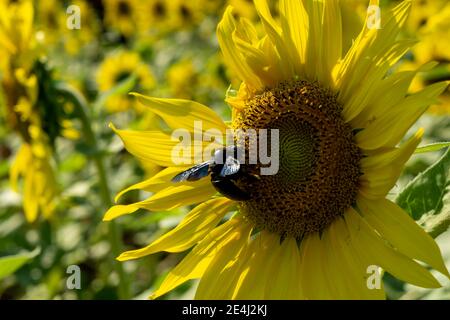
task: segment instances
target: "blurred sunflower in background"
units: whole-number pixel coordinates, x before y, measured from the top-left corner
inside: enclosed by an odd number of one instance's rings
[[[141,59],[138,53],[124,50],[112,54],[104,60],[97,71],[96,78],[100,93],[101,92],[106,92],[114,88],[123,81],[130,80],[133,76],[134,85],[133,90],[146,91],[155,86],[155,80],[150,69]],[[131,109],[135,107],[137,111],[142,110],[142,108],[136,105],[133,99],[127,96],[121,95],[111,95],[105,103],[105,106],[109,112],[113,113]]]
[[[236,19],[242,18],[246,18],[250,20],[256,20],[258,16],[252,1],[242,0],[227,0],[226,3],[225,8],[229,5],[233,7],[234,9],[233,14]]]
[[[192,1],[176,0],[172,0],[174,1],[169,1],[170,5],[169,17],[171,21],[171,27],[177,29],[187,28],[192,26],[200,21],[203,17],[203,10],[200,6],[202,2],[200,1]]]
[[[261,176],[256,180],[245,177],[237,178],[236,184],[249,195],[249,200],[233,201],[217,193],[208,179],[174,184],[171,179],[188,167],[174,165],[172,151],[177,143],[166,131],[145,131],[115,130],[129,152],[141,160],[167,167],[154,176],[125,190],[140,189],[154,193],[147,199],[136,203],[112,206],[103,218],[109,220],[143,209],[154,211],[169,210],[182,206],[196,204],[178,226],[144,248],[125,252],[117,258],[121,261],[138,258],[161,251],[178,252],[193,248],[167,276],[151,298],[162,296],[188,280],[200,279],[195,296],[201,299],[385,299],[384,289],[370,290],[367,285],[367,268],[372,265],[379,266],[397,278],[420,287],[435,288],[441,286],[423,263],[449,277],[438,246],[400,207],[386,198],[421,139],[423,132],[422,128],[398,146],[409,129],[446,88],[446,83],[437,82],[409,95],[407,89],[419,70],[388,73],[414,44],[412,40],[397,40],[398,36],[407,19],[411,3],[405,0],[383,15],[380,29],[368,28],[366,22],[348,50],[343,45],[341,9],[337,1],[308,1],[280,0],[279,18],[274,20],[266,0],[258,0],[254,2],[265,33],[259,34],[248,18],[235,19],[232,6],[227,9],[216,31],[224,60],[241,81],[238,91],[229,90],[226,100],[232,109],[232,122],[228,125],[211,109],[199,103],[187,100],[152,98],[136,94],[140,102],[164,120],[170,129],[184,128],[193,134],[195,121],[202,121],[204,131],[213,128],[225,133],[226,129],[280,129],[280,169],[275,175]],[[251,173],[259,175],[258,166],[250,167]]]
[[[4,1],[0,2],[0,10],[2,14],[0,24],[0,48],[4,61],[1,80],[2,92],[4,96],[7,124],[21,136],[22,143],[16,155],[10,170],[11,184],[15,190],[19,189],[18,181],[21,177],[23,181],[22,190],[24,211],[26,218],[29,222],[35,221],[40,213],[48,218],[53,212],[58,191],[51,159],[52,154],[49,137],[43,129],[43,122],[42,115],[36,106],[39,92],[37,75],[32,71],[37,55],[37,44],[32,31],[33,15],[33,6],[31,1],[24,0],[9,4]]]
[[[67,30],[66,25],[66,15],[63,6],[62,2],[57,0],[51,0],[47,1],[40,1],[36,3],[36,16],[35,18],[39,37],[41,37],[41,41],[47,45],[53,45],[59,41],[62,33]]]
[[[205,16],[206,10],[202,5],[203,1],[192,1],[176,0],[172,1],[166,0],[150,0],[143,3],[144,7],[143,11],[144,17],[144,29],[151,30],[152,33],[156,33],[159,35],[163,35],[169,32],[176,31],[189,31],[194,26],[202,21]]]
[[[171,94],[178,97],[188,99],[192,98],[198,83],[199,76],[195,66],[192,60],[188,59],[184,59],[172,65],[167,71],[167,81],[171,90]]]
[[[144,7],[143,11],[147,18],[146,21],[146,29],[150,29],[157,30],[161,32],[167,28],[167,22],[169,18],[170,12],[170,4],[169,6],[170,1],[162,0],[151,0],[144,2]]]
[[[450,80],[450,3],[447,1],[436,0],[436,1],[423,0],[421,1],[413,1],[410,17],[406,26],[409,33],[417,38],[418,42],[412,49],[412,56],[401,64],[400,70],[411,70],[431,61],[435,61],[439,63],[435,68],[422,71],[419,76],[414,79],[411,88],[412,91],[417,91],[422,89],[428,84],[434,83],[438,81]],[[430,107],[429,112],[436,115],[446,115],[450,114],[450,92],[448,87],[444,94],[440,96],[439,103]]]
[[[82,49],[86,46],[93,44],[99,36],[100,28],[100,24],[97,18],[95,10],[91,6],[89,2],[84,0],[74,0],[76,1],[71,1],[71,5],[78,6],[80,11],[80,29],[75,29],[71,30],[64,28],[62,36],[63,38],[63,44],[65,49],[68,54],[73,55],[77,54]],[[65,17],[67,20],[67,15]]]
[[[139,27],[142,22],[142,2],[138,0],[103,0],[104,14],[104,19],[105,25],[121,34],[126,37],[130,37],[136,33],[140,29]]]
[[[63,48],[65,52],[71,55],[78,54],[85,46],[94,42],[100,30],[100,24],[93,9],[87,1],[83,0],[72,1],[70,4],[78,7],[80,11],[80,29],[68,29],[67,24],[68,13],[66,13],[66,8],[61,1],[53,0],[48,1],[40,1],[36,3],[36,21],[37,35],[45,45]]]

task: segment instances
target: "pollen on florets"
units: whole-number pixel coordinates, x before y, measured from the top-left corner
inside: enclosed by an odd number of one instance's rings
[[[233,127],[244,129],[278,129],[280,137],[279,145],[280,169],[276,175],[262,176],[258,179],[241,179],[238,184],[251,195],[251,200],[239,203],[240,212],[255,224],[259,228],[280,234],[300,238],[312,232],[321,231],[341,215],[355,202],[361,174],[360,165],[362,154],[355,142],[352,127],[342,119],[342,107],[330,90],[322,88],[317,82],[297,81],[282,83],[273,89],[268,89],[248,100],[245,107],[233,120]]]

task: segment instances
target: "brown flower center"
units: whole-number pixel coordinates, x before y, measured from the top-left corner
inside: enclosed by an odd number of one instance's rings
[[[233,127],[243,129],[279,129],[279,171],[274,175],[260,175],[260,179],[243,178],[238,181],[238,185],[251,195],[251,200],[239,202],[240,212],[255,224],[257,228],[264,229],[286,236],[302,237],[307,234],[323,230],[354,203],[359,185],[361,152],[354,140],[354,134],[350,125],[345,123],[341,115],[342,107],[331,92],[315,83],[297,80],[289,83],[283,83],[256,96],[246,102],[246,108],[233,119]],[[248,168],[253,174],[259,174],[258,164]]]

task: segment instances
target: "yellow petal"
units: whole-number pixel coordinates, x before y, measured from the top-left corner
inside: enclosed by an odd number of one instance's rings
[[[11,186],[14,191],[18,191],[18,187],[17,185],[19,176],[25,172],[27,167],[29,167],[29,162],[31,158],[31,147],[27,144],[22,144],[19,149],[16,155],[13,163],[10,169],[10,182]]]
[[[145,209],[151,211],[168,211],[176,208],[182,206],[199,203],[210,198],[216,191],[208,179],[194,182],[188,185],[180,185],[170,186],[156,193],[146,200],[128,205],[117,205],[110,208],[104,215],[103,221],[109,221],[123,215],[132,213],[140,209]]]
[[[24,174],[23,199],[24,210],[25,216],[28,222],[32,223],[37,219],[39,207],[39,194],[37,188],[39,187],[36,183],[36,173],[33,167],[29,165]]]
[[[249,255],[241,269],[242,271],[236,284],[235,293],[234,291],[233,299],[248,299],[257,300],[265,298],[265,291],[271,276],[268,269],[267,261],[271,259],[273,251],[279,247],[280,240],[280,236],[264,231],[262,231],[252,242],[247,254]]]
[[[236,30],[232,33],[232,38],[237,48],[241,54],[242,58],[252,71],[255,76],[257,77],[263,82],[265,86],[274,86],[283,79],[282,75],[273,66],[273,61],[269,61],[267,53],[264,49],[259,47],[258,42],[252,44],[251,39],[246,38],[248,33],[247,29],[254,28],[251,24],[244,22],[247,20],[242,20],[236,23]]]
[[[172,185],[173,185],[172,178],[183,171],[190,167],[170,167],[162,170],[150,178],[126,188],[118,193],[115,198],[115,202],[119,202],[118,201],[122,195],[132,190],[144,190],[150,192],[157,192]],[[181,182],[176,185],[187,184],[191,184],[191,182]]]
[[[165,99],[146,96],[136,93],[130,93],[138,98],[139,102],[146,106],[153,112],[160,116],[172,130],[181,129],[185,129],[191,132],[194,132],[195,121],[201,121],[203,131],[215,129],[221,132],[226,132],[227,127],[220,117],[211,109],[199,103],[193,101],[180,99]]]
[[[426,110],[429,105],[438,102],[437,98],[447,87],[447,83],[436,83],[427,87],[421,91],[413,94],[407,97],[397,105],[372,122],[363,130],[357,133],[356,140],[360,148],[371,150],[383,147],[393,147],[398,143],[408,130]]]
[[[222,53],[223,54],[225,63],[231,68],[236,75],[249,86],[253,89],[258,89],[263,86],[261,80],[253,74],[250,67],[244,61],[232,38],[233,33],[236,29],[236,24],[232,14],[232,7],[228,6],[217,28],[217,36]]]
[[[317,79],[326,86],[331,85],[331,71],[341,56],[342,46],[342,32],[341,15],[338,1],[334,0],[329,0],[325,1],[306,1],[306,10],[308,13],[309,22],[308,35],[308,42],[306,54],[306,65],[305,63],[306,74],[309,79]]]
[[[325,258],[325,249],[324,244],[321,240],[318,233],[312,233],[302,240],[300,248],[301,269],[300,274],[301,288],[306,299],[318,300],[319,299],[333,299],[334,297],[330,287],[331,283],[329,279],[328,269]]]
[[[359,196],[357,203],[366,221],[379,232],[382,237],[391,243],[391,245],[410,258],[419,260],[429,265],[449,277],[450,275],[445,265],[441,254],[439,248],[434,240],[418,225],[414,221],[406,212],[397,205],[386,199],[373,201]]]
[[[418,72],[423,72],[431,70],[437,64],[430,62],[425,64],[416,70],[399,72],[394,73],[384,78],[376,86],[376,82],[372,87],[366,89],[370,93],[366,99],[367,102],[364,108],[364,112],[362,112],[349,123],[355,128],[363,128],[385,113],[389,110],[396,107],[407,95],[411,83]],[[360,94],[364,96],[364,91],[362,90]]]
[[[279,62],[276,68],[284,80],[293,78],[296,74],[296,69],[299,69],[300,62],[294,45],[290,37],[282,34],[282,30],[281,28],[271,15],[267,0],[255,0],[254,2],[256,10],[260,18],[266,32],[273,46],[276,49],[277,57],[273,60]]]
[[[397,278],[409,283],[426,288],[436,288],[440,287],[439,282],[433,277],[429,271],[413,260],[407,257],[397,250],[387,245],[383,239],[379,236],[374,231],[361,216],[351,208],[345,213],[345,219],[353,242],[357,250],[369,263],[383,268]]]
[[[180,142],[179,138],[174,136],[173,137],[159,131],[144,131],[122,130],[117,129],[111,124],[110,126],[122,140],[127,150],[142,162],[149,162],[164,167],[184,166],[191,165],[205,161],[210,160],[212,150],[222,147],[221,143],[217,141],[210,142],[211,135],[203,135],[204,140],[199,140],[195,133],[192,135],[186,131],[191,141],[184,141]]]
[[[366,92],[360,87],[364,85],[364,78],[368,75],[380,73],[380,66],[384,67],[381,71],[386,72],[386,66],[385,55],[395,43],[395,40],[400,31],[400,27],[405,23],[411,3],[405,1],[396,6],[392,11],[386,12],[381,20],[381,29],[369,29],[366,22],[363,29],[345,56],[333,71],[334,81],[339,92],[338,98],[344,105],[343,115],[346,121],[350,121],[362,111],[365,105],[352,104],[352,109],[347,104],[356,92]]]
[[[408,40],[404,40],[394,44],[384,52],[373,59],[370,71],[366,71],[360,79],[361,82],[355,92],[350,97],[346,98],[343,115],[347,122],[351,120],[351,124],[355,127],[362,128],[362,123],[358,122],[354,118],[366,116],[367,111],[374,104],[385,109],[385,106],[378,103],[379,99],[392,94],[405,96],[406,91],[401,92],[393,92],[394,88],[392,87],[387,87],[385,82],[389,82],[385,78],[387,72],[413,45],[416,41]],[[386,102],[393,107],[392,101]]]
[[[122,253],[116,260],[122,261],[139,258],[159,251],[174,252],[178,252],[185,251],[205,237],[221,220],[230,209],[233,204],[232,201],[226,198],[211,199],[197,206],[191,211],[187,215],[180,223],[177,227],[157,239],[147,246],[143,248]]]
[[[141,161],[154,163],[161,166],[166,167],[176,166],[179,163],[193,163],[192,158],[192,153],[183,155],[184,156],[178,155],[175,163],[173,152],[180,141],[172,138],[170,136],[159,131],[142,131],[122,130],[116,129],[111,123],[111,127],[122,140],[127,150]]]
[[[292,300],[303,299],[300,283],[300,271],[301,271],[299,251],[297,242],[295,239],[290,237],[285,239],[281,244],[274,244],[274,248],[271,260],[266,262],[269,264],[269,277],[265,293],[265,299],[287,299]]]
[[[301,65],[305,64],[308,37],[309,23],[309,18],[302,1],[280,0],[280,15],[282,28],[285,35],[291,37],[298,53],[299,64]],[[297,72],[299,74],[303,74],[302,66]]]
[[[201,279],[196,292],[195,299],[232,299],[234,294],[235,288],[248,252],[248,243],[252,227],[250,223],[242,226],[240,238],[235,241],[229,243],[223,247],[221,254],[217,254],[212,260],[210,264]]]
[[[340,290],[340,296],[336,299],[365,299],[363,300],[385,299],[385,295],[382,280],[380,283],[380,288],[369,289],[367,282],[367,267],[370,263],[364,261],[362,257],[356,251],[347,228],[343,219],[339,218],[325,231],[324,238],[326,242],[327,255],[329,258],[329,263],[335,271],[334,281]]]
[[[199,278],[203,275],[205,271],[214,257],[223,253],[224,248],[231,242],[242,241],[242,236],[247,225],[240,218],[234,218],[216,228],[191,251],[166,277],[158,289],[152,294],[150,298],[154,299],[172,290],[183,283],[189,280]]]
[[[360,193],[371,199],[384,198],[388,192],[392,189],[403,170],[405,164],[414,152],[417,146],[420,142],[423,134],[423,129],[420,129],[417,133],[400,147],[395,149],[365,158],[361,160],[361,167],[363,174],[360,179]]]

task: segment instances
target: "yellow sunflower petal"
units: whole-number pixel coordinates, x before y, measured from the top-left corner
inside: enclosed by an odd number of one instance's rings
[[[289,31],[289,35],[286,35],[291,37],[294,44],[298,53],[300,65],[305,64],[308,37],[309,23],[309,19],[308,14],[302,2],[303,1],[280,0],[280,10],[283,32]],[[301,75],[303,67],[297,71]]]
[[[270,63],[267,58],[267,53],[263,49],[265,48],[259,48],[258,43],[252,43],[250,38],[248,40],[247,34],[253,32],[246,30],[251,30],[252,26],[246,23],[244,19],[236,23],[236,29],[233,33],[232,38],[238,50],[240,51],[242,58],[252,71],[254,75],[260,79],[267,86],[274,86],[282,79],[282,75],[278,74],[276,69],[270,67]]]
[[[202,140],[198,140],[195,133],[192,135],[187,132],[193,141],[180,142],[179,138],[170,136],[160,131],[144,131],[122,130],[116,129],[111,123],[111,127],[119,136],[123,142],[127,151],[144,163],[149,162],[163,167],[184,166],[202,162],[210,159],[210,154],[213,150],[222,146],[221,142],[216,140],[210,141],[212,136],[204,135]],[[223,138],[218,136],[219,132],[217,130],[217,138]]]
[[[170,186],[156,193],[146,200],[128,205],[117,205],[110,208],[105,214],[103,220],[105,221],[109,221],[123,215],[132,213],[140,209],[144,209],[152,211],[168,211],[176,208],[182,206],[199,203],[208,199],[217,192],[216,191],[208,179],[196,181],[190,184]]]
[[[183,283],[189,280],[199,278],[202,276],[213,258],[217,255],[221,254],[223,249],[231,242],[242,241],[242,235],[248,226],[240,218],[234,218],[216,228],[204,239],[195,246],[191,252],[172,270],[168,274],[158,289],[152,294],[150,298],[154,299],[172,290]]]
[[[434,240],[419,226],[414,221],[406,212],[397,205],[386,199],[373,201],[359,196],[357,203],[362,212],[363,216],[369,224],[379,232],[382,237],[388,241],[401,252],[410,258],[422,261],[449,277],[450,275],[443,261],[439,248]]]
[[[320,238],[318,233],[314,233],[307,236],[301,243],[300,250],[301,264],[300,279],[301,285],[305,298],[314,300],[319,299],[324,299],[326,300],[335,298],[331,289],[331,283],[329,278],[328,280],[328,272],[324,253],[325,251],[324,243]]]
[[[399,148],[365,158],[361,160],[361,167],[364,174],[361,176],[360,181],[361,186],[359,192],[370,199],[384,198],[389,191],[395,184],[404,168],[404,165],[414,152],[417,146],[420,142],[423,134],[423,129],[420,129],[417,133]]]
[[[160,237],[144,248],[124,252],[116,259],[122,261],[139,258],[159,251],[174,252],[178,252],[185,251],[205,237],[220,221],[233,205],[233,201],[226,198],[211,199],[197,206],[187,214],[177,227]]]
[[[385,299],[385,294],[382,281],[379,288],[369,289],[367,282],[367,267],[369,263],[365,262],[357,253],[351,240],[351,238],[343,219],[339,218],[330,226],[326,232],[326,236],[324,240],[327,241],[327,245],[328,255],[332,256],[333,267],[336,271],[337,275],[335,279],[337,286],[343,289],[343,296],[339,297],[341,299],[347,299],[380,300]]]
[[[228,6],[221,21],[218,25],[217,30],[217,36],[222,53],[227,64],[239,78],[254,89],[260,89],[263,85],[259,78],[254,75],[250,68],[243,59],[232,38],[233,33],[236,29],[236,24],[232,14],[232,7]]]
[[[271,261],[268,261],[269,265],[269,275],[270,279],[268,282],[265,293],[265,299],[287,299],[291,300],[296,299],[303,299],[300,283],[300,275],[301,265],[299,251],[296,239],[290,237],[286,239],[280,244],[278,244],[277,249],[273,251]]]
[[[229,299],[233,298],[237,281],[242,271],[242,267],[249,249],[248,241],[253,227],[249,223],[247,226],[243,226],[240,238],[236,241],[230,242],[225,246],[224,246],[221,254],[217,254],[212,260],[210,264],[201,279],[196,292],[195,299]]]
[[[350,208],[345,215],[345,219],[353,242],[360,255],[364,256],[366,261],[368,261],[372,264],[383,268],[397,278],[409,283],[426,288],[436,288],[440,287],[439,282],[433,277],[429,271],[413,260],[407,257],[397,250],[387,245],[383,239],[375,233],[375,232],[361,216],[356,212]]]
[[[430,104],[436,103],[438,101],[437,97],[447,88],[447,83],[436,83],[427,87],[421,91],[413,94],[407,97],[396,106],[376,119],[356,135],[356,140],[360,148],[371,150],[383,147],[393,147],[398,143],[412,125],[426,110]]]
[[[411,83],[418,72],[423,72],[431,69],[437,65],[433,62],[430,62],[413,71],[396,72],[390,75],[381,80],[378,84],[369,89],[370,96],[370,100],[367,99],[367,103],[364,108],[364,112],[362,112],[349,123],[355,128],[363,128],[389,110],[393,108],[401,102],[407,95]]]
[[[150,162],[165,167],[169,167],[177,165],[173,160],[173,151],[180,141],[170,138],[172,137],[159,131],[144,131],[122,130],[116,129],[111,123],[111,127],[122,140],[127,150],[133,155],[143,162]],[[191,155],[185,154],[183,159],[176,159],[182,162],[187,163],[193,163]]]
[[[19,149],[16,155],[13,163],[10,169],[10,183],[13,190],[16,191],[18,190],[18,182],[19,176],[25,172],[31,158],[31,150],[29,144],[22,144]]]
[[[271,15],[267,0],[254,0],[256,10],[260,18],[266,32],[276,50],[278,57],[270,60],[278,64],[277,68],[282,76],[282,79],[290,79],[294,77],[300,63],[297,52],[293,49],[295,48],[290,37],[283,36],[281,28]]]
[[[329,229],[323,231],[321,235],[320,241],[323,242],[323,254],[324,264],[330,267],[326,268],[328,273],[327,278],[334,280],[329,282],[330,292],[334,299],[357,299],[356,292],[357,284],[351,283],[350,279],[353,275],[348,274],[349,270],[344,269],[345,264],[344,257],[336,255],[338,252],[334,251],[333,239],[331,238],[330,231],[335,227],[335,222],[327,228]]]
[[[150,178],[126,188],[118,193],[115,198],[115,202],[117,203],[122,195],[132,190],[144,190],[150,192],[157,192],[172,185],[173,185],[172,178],[178,174],[190,167],[169,167],[160,171]],[[183,184],[182,182],[176,184],[179,185]],[[186,182],[185,184],[189,184],[192,182]]]
[[[39,210],[39,205],[40,197],[37,182],[38,176],[37,178],[37,173],[33,167],[29,166],[24,173],[23,199],[23,203],[25,216],[28,222],[33,222],[37,219]]]
[[[347,121],[351,120],[351,124],[355,127],[359,127],[359,123],[354,118],[365,115],[369,107],[381,97],[391,94],[393,87],[386,87],[384,79],[387,72],[413,45],[416,41],[408,40],[398,42],[374,59],[373,65],[378,66],[367,73],[360,79],[361,81],[358,88],[347,100],[344,107],[344,117]],[[400,93],[394,91],[392,94],[397,95]],[[393,107],[392,101],[387,102]],[[407,92],[403,92],[403,98]],[[384,104],[381,108],[385,108]]]
[[[317,79],[326,86],[330,85],[331,77],[330,79],[331,71],[341,56],[342,46],[342,30],[341,15],[338,1],[334,0],[329,0],[325,1],[305,1],[309,19],[308,42],[306,56],[306,65],[305,63],[306,74],[309,79]]]
[[[360,87],[365,85],[365,79],[366,75],[380,74],[380,65],[385,67],[381,71],[386,72],[388,67],[387,62],[391,63],[394,61],[386,61],[386,54],[395,43],[396,36],[400,33],[400,28],[405,22],[407,18],[409,9],[411,4],[408,0],[401,3],[390,12],[386,12],[381,21],[381,29],[368,29],[366,24],[354,43],[341,62],[337,65],[333,71],[334,79],[335,84],[339,91],[338,99],[344,104],[343,116],[345,120],[349,121],[358,115],[363,109],[365,105],[361,105],[356,103],[347,106],[347,104],[356,92],[366,92]]]
[[[257,238],[253,239],[252,244],[248,251],[249,256],[242,267],[242,272],[236,284],[235,291],[233,299],[264,299],[266,287],[270,278],[269,269],[266,261],[271,260],[273,251],[279,247],[280,240],[280,236],[264,231],[262,231]]]
[[[227,127],[220,117],[211,109],[199,103],[193,101],[180,99],[165,99],[146,96],[136,93],[130,93],[138,98],[139,102],[146,106],[153,112],[160,116],[167,124],[171,129],[185,129],[191,132],[194,132],[194,121],[201,121],[203,131],[211,129],[216,129],[222,132],[226,132]]]

